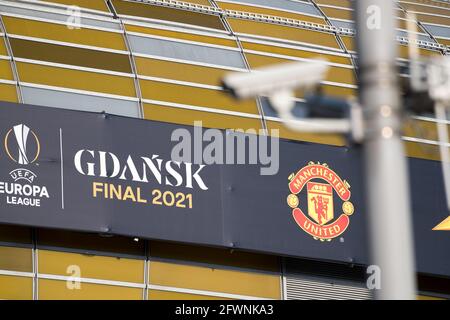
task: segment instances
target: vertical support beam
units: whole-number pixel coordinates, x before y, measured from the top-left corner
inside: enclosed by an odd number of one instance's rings
[[[399,92],[397,71],[395,65],[397,54],[397,44],[395,40],[396,14],[393,0],[356,0],[355,5],[355,19],[357,23],[357,38],[360,91],[360,102],[363,108],[365,127],[364,154],[366,198],[371,245],[372,262],[380,268],[381,288],[375,292],[376,299],[414,299],[416,294],[415,265],[414,257],[407,163],[401,137],[403,108]]]

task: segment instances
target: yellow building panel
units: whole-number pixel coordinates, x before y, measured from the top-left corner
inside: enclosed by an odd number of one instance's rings
[[[64,281],[44,279],[39,279],[38,284],[38,294],[40,300],[142,300],[142,293],[143,289],[117,286],[98,284],[84,283],[80,283],[80,289],[73,288],[72,283]]]
[[[439,43],[446,46],[450,46],[450,39],[446,39],[436,38],[436,39],[438,42]]]
[[[320,52],[321,53],[299,49],[287,48],[279,46],[262,44],[244,41],[240,41],[244,49],[257,51],[276,54],[304,58],[323,58],[330,62],[352,65],[350,58],[341,56],[324,53]]]
[[[165,37],[185,40],[205,43],[225,46],[237,48],[237,44],[235,40],[231,38],[224,38],[202,35],[176,31],[153,28],[148,27],[125,24],[125,27],[128,32],[133,32],[145,34]]]
[[[330,5],[347,8],[351,8],[352,6],[352,5],[351,1],[347,0],[314,0],[315,2],[316,3],[322,5]]]
[[[344,146],[346,142],[345,137],[341,135],[333,134],[323,134],[301,133],[295,132],[287,128],[280,122],[276,121],[269,120],[266,121],[268,130],[277,129],[279,130],[279,135],[281,138],[293,140],[303,141],[317,143],[339,146]]]
[[[209,112],[205,112],[180,108],[170,107],[152,104],[144,104],[144,119],[153,120],[186,125],[194,125],[194,121],[202,121],[204,127],[226,129],[242,129],[246,130],[248,129],[261,130],[261,119],[233,116]]]
[[[240,251],[231,251],[226,249],[222,249],[207,247],[201,247],[182,244],[169,242],[151,241],[149,247],[149,254],[152,258],[167,259],[183,261],[190,261],[198,263],[204,263],[234,267],[246,269],[261,270],[275,272],[280,272],[280,262],[278,257]]]
[[[33,272],[32,261],[32,249],[28,248],[8,247],[0,246],[0,270],[5,270],[25,272]]]
[[[353,69],[338,67],[330,66],[327,74],[324,80],[329,81],[340,83],[349,84],[355,84],[354,71]],[[252,69],[266,66],[274,64],[294,62],[292,60],[282,59],[275,57],[246,53],[247,60],[249,64]]]
[[[267,298],[280,299],[280,277],[276,275],[261,273],[255,273],[204,267],[151,261],[149,268],[149,280],[150,284],[174,287],[227,293]]]
[[[449,26],[450,24],[450,17],[449,15],[445,16],[438,16],[423,14],[416,14],[416,17],[418,21],[428,23],[438,24],[446,26]]]
[[[232,300],[226,298],[213,296],[185,293],[169,291],[155,290],[148,290],[148,300]]]
[[[348,20],[352,20],[353,18],[352,13],[353,15],[353,11],[349,10],[339,9],[328,7],[321,7],[321,9],[328,18],[334,18]]]
[[[72,276],[74,271],[73,267],[78,267],[81,273],[79,276],[83,278],[92,278],[117,281],[140,283],[144,282],[143,274],[144,266],[144,261],[142,260],[113,257],[86,255],[75,253],[71,253],[43,250],[39,250],[38,261],[38,269],[40,273],[45,274],[68,276]]]
[[[132,78],[77,70],[45,66],[36,64],[17,62],[17,67],[21,81],[26,82],[54,86],[105,93],[131,97],[135,96],[134,82]]]
[[[109,10],[104,0],[47,0],[45,1],[49,2],[71,6],[76,6],[89,9],[107,12],[109,12]]]
[[[447,6],[447,10],[443,7],[431,6],[416,4],[409,3],[403,2],[399,2],[399,3],[405,10],[409,11],[413,11],[423,13],[437,14],[439,15],[450,16],[450,7]],[[434,4],[429,2],[428,4]]]
[[[398,51],[399,57],[407,59],[409,59],[408,45],[399,45],[398,47]],[[427,57],[441,55],[440,51],[436,51],[424,49],[419,48],[419,54],[424,57]]]
[[[96,30],[86,28],[76,29],[69,29],[65,25],[18,18],[15,17],[3,16],[4,23],[9,34],[13,34],[59,41],[85,45],[108,48],[120,50],[127,50],[122,34]]]
[[[320,24],[327,24],[324,18],[300,14],[301,13],[296,13],[280,10],[274,9],[264,8],[248,5],[239,4],[216,1],[220,8],[228,10],[239,11],[249,13],[253,13],[265,15],[274,16],[304,21]]]
[[[211,2],[210,4],[209,0],[183,0],[181,1],[186,2],[196,4],[207,6],[211,6]]]
[[[439,147],[437,146],[419,143],[413,142],[404,142],[405,150],[408,157],[418,158],[423,159],[440,161],[440,156]]]
[[[316,45],[339,49],[339,46],[334,35],[330,33],[302,29],[274,24],[257,22],[246,20],[228,18],[227,20],[230,24],[234,32],[275,38],[307,43],[311,45]]]
[[[11,80],[13,80],[14,79],[11,67],[10,61],[8,60],[6,60],[0,59],[0,79]]]
[[[428,121],[410,120],[404,126],[404,130],[403,134],[408,137],[410,137],[434,141],[438,141],[437,127],[436,123]],[[440,160],[440,156],[439,149],[437,146],[427,144],[412,142],[407,142],[406,145],[407,155],[411,157],[433,160]]]
[[[158,77],[168,79],[211,85],[220,86],[222,77],[230,71],[217,68],[207,67],[182,63],[153,59],[139,57],[135,57],[138,74],[146,76]]]
[[[356,40],[352,37],[346,37],[342,36],[341,39],[342,39],[347,50],[352,51],[356,51]],[[399,57],[404,58],[408,58],[408,47],[405,45],[400,45],[399,43],[398,47],[398,51]],[[440,55],[440,51],[435,51],[423,49],[419,48],[419,53],[421,56]]]
[[[346,36],[340,36],[342,40],[347,51],[356,51],[356,41],[354,37]]]
[[[446,299],[438,297],[429,296],[425,295],[418,295],[417,298],[417,300],[446,300]]]
[[[0,37],[0,55],[7,56],[9,55],[6,48],[5,39],[4,37]]]
[[[254,114],[258,114],[258,109],[255,100],[238,101],[223,91],[218,90],[201,88],[149,80],[140,80],[140,85],[143,97],[143,98],[148,99],[181,104],[227,110]]]
[[[225,28],[219,16],[206,14],[185,10],[171,8],[143,3],[134,2],[117,0],[113,0],[112,2],[116,10],[119,15],[126,15],[168,21],[193,25],[214,29],[225,30]]]
[[[322,93],[326,95],[341,97],[347,98],[352,97],[356,97],[357,95],[357,90],[353,88],[349,88],[336,86],[328,85],[320,85],[320,90],[322,90]]]
[[[0,299],[17,300],[33,300],[33,278],[24,277],[10,276],[0,275]]]
[[[102,69],[126,73],[132,73],[132,71],[129,56],[122,54],[65,46],[33,41],[11,38],[10,42],[14,57],[19,58],[31,59],[78,66],[91,68]]]
[[[0,83],[0,101],[14,102],[18,102],[17,91],[16,86],[14,85],[8,84],[4,84]]]

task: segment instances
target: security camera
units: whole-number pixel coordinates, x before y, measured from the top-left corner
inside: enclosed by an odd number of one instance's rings
[[[291,91],[302,88],[308,88],[317,85],[323,79],[328,67],[322,59],[309,62],[303,62],[285,63],[274,66],[260,68],[248,73],[233,73],[226,75],[222,82],[223,88],[231,92],[232,95],[239,99],[243,99],[252,98],[256,96],[270,96],[277,92],[286,91]]]

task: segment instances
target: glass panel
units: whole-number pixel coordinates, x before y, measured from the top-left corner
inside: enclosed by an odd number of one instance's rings
[[[0,83],[0,101],[14,102],[18,102],[17,91],[16,86],[11,84],[4,84]]]
[[[222,77],[230,71],[217,68],[193,65],[186,63],[180,63],[168,61],[153,59],[139,57],[135,57],[136,64],[138,72],[141,75],[157,77],[177,80],[211,85],[220,86]]]
[[[109,10],[104,0],[46,0],[44,1],[51,2],[61,4],[78,6],[84,8],[101,11],[104,11],[109,12]]]
[[[162,20],[188,24],[220,30],[225,30],[219,16],[205,14],[184,10],[175,9],[147,4],[125,1],[112,0],[113,4],[118,14],[123,15],[135,16],[153,19],[157,19]]]
[[[31,83],[37,83],[46,85],[92,91],[132,97],[135,96],[134,82],[132,78],[75,70],[63,68],[52,67],[28,63],[17,62],[17,67],[21,81]]]
[[[148,300],[232,300],[226,298],[211,296],[194,294],[169,291],[153,290],[148,290]]]
[[[42,18],[67,23],[69,20],[69,15],[67,15],[71,13],[63,9],[60,10],[52,8],[50,12],[46,11],[42,11],[38,9],[32,9],[15,6],[10,3],[8,5],[4,4],[0,4],[0,10],[6,13],[16,14],[31,17]],[[120,30],[120,24],[112,21],[99,20],[90,18],[83,16],[81,21],[82,25],[105,28],[109,29]]]
[[[153,100],[170,102],[195,106],[200,106],[212,108],[222,109],[253,114],[258,114],[258,111],[255,100],[239,101],[236,100],[226,93],[224,91],[200,88],[188,86],[145,80],[140,80],[141,89],[143,98]]]
[[[320,16],[320,12],[311,4],[304,2],[300,1],[282,0],[233,0],[234,2],[250,4],[269,7],[274,8],[288,10],[296,12],[305,13]]]
[[[8,247],[0,246],[0,270],[5,270],[25,272],[33,272],[32,261],[32,249],[13,247]]]
[[[436,43],[435,42],[432,38],[425,34],[417,34],[417,35],[418,40],[430,42]],[[408,34],[410,34],[406,31],[401,30],[397,30],[397,34],[398,36],[408,38]]]
[[[149,38],[131,35],[127,35],[133,52],[138,53],[158,56],[212,64],[240,68],[245,68],[245,64],[239,51],[228,50],[220,48],[216,48],[167,40]]]
[[[97,112],[104,112],[117,115],[133,117],[139,117],[139,106],[138,102],[129,101],[89,95],[46,89],[22,86],[22,91],[24,102],[25,104],[41,105],[51,107],[84,111]]]
[[[144,283],[144,260],[131,259],[116,257],[96,256],[74,253],[70,253],[42,250],[38,250],[38,267],[39,273],[43,274],[71,276],[74,267],[79,268],[81,278],[90,278],[137,283]]]
[[[127,49],[124,42],[122,34],[102,31],[84,28],[80,29],[69,29],[64,25],[18,18],[13,17],[3,16],[4,23],[9,34],[13,34],[26,36],[80,44],[114,49],[126,51]]]
[[[273,24],[256,22],[245,20],[227,18],[228,21],[235,32],[239,33],[252,34],[267,37],[271,37],[279,39],[285,39],[304,43],[304,44],[309,46],[313,45],[329,47],[339,49],[337,42],[333,34],[323,32],[307,30],[279,25]]]
[[[128,55],[84,49],[73,47],[57,45],[34,41],[30,41],[19,39],[11,38],[10,41],[13,52],[15,57],[53,62],[57,63],[73,65],[92,68],[102,69],[126,73],[132,73],[129,57]]]
[[[230,36],[226,38],[220,37],[208,36],[204,34],[196,34],[184,32],[153,28],[126,24],[125,27],[128,32],[133,32],[146,34],[172,38],[213,44],[237,48],[237,44],[235,39]]]
[[[33,278],[24,277],[10,276],[0,275],[0,299],[21,300],[33,300]]]
[[[66,281],[39,279],[38,284],[38,294],[40,300],[142,300],[142,289],[99,284],[83,283],[80,284],[80,289],[69,289]]]
[[[216,267],[203,267],[152,261],[150,261],[149,271],[150,269],[149,280],[150,284],[190,289],[229,293],[259,297],[278,299],[280,298],[280,276],[271,274],[244,272],[220,269]]]
[[[428,32],[435,36],[440,37],[450,38],[450,26],[441,26],[425,24],[422,24],[422,26],[426,28]]]
[[[180,108],[170,107],[153,104],[144,104],[144,118],[147,119],[187,125],[194,125],[194,121],[203,121],[203,127],[227,129],[243,129],[245,130],[250,129],[261,130],[261,120],[259,119],[234,116],[227,115],[209,112],[205,112]]]
[[[13,80],[14,79],[11,67],[10,61],[8,60],[0,59],[0,79],[11,80]]]
[[[304,118],[307,117],[308,113],[308,109],[306,105],[307,104],[303,102],[295,101],[295,106],[292,110],[292,114],[296,117],[300,118]],[[262,97],[261,99],[261,103],[265,118],[266,117],[272,117],[279,118],[278,114],[277,113],[271,106],[267,98],[266,97]]]
[[[306,15],[302,14],[279,10],[264,8],[233,3],[223,2],[216,1],[220,8],[227,10],[239,11],[243,12],[247,12],[265,15],[274,16],[305,21],[321,24],[326,24],[326,23],[323,17],[313,16]]]
[[[331,62],[350,65],[352,64],[350,59],[347,57],[341,56],[320,52],[309,51],[308,49],[304,48],[288,48],[281,46],[272,45],[255,43],[244,41],[240,41],[244,49],[252,50],[283,55],[295,57],[306,58],[316,58],[320,57],[325,59]]]
[[[330,19],[331,24],[336,27],[338,28],[342,28],[355,29],[355,23],[352,21],[343,21]]]

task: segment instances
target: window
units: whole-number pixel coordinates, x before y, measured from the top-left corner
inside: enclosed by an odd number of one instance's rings
[[[204,63],[239,68],[245,68],[245,64],[239,51],[228,50],[222,48],[208,47],[196,44],[184,43],[168,40],[128,35],[131,45],[132,51],[136,53],[151,55]]]
[[[99,112],[105,112],[111,114],[133,117],[139,117],[140,115],[138,102],[97,96],[49,89],[27,86],[22,85],[23,102],[27,104],[39,105],[58,108],[71,109],[82,111]]]

